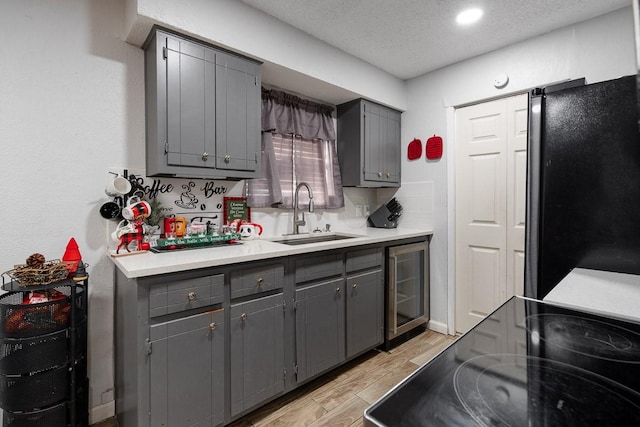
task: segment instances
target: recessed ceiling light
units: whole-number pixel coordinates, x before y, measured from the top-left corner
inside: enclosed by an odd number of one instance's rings
[[[476,8],[472,8],[463,11],[456,16],[456,22],[460,25],[468,25],[477,22],[481,18],[483,14],[483,10]]]

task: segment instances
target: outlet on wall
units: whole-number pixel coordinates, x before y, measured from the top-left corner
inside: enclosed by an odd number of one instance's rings
[[[361,204],[357,204],[355,205],[356,211],[356,217],[362,217],[363,215],[363,205]]]

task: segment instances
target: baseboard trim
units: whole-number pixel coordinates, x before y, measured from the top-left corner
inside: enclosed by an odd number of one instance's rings
[[[115,414],[115,401],[111,401],[109,402],[89,409],[89,421],[90,425],[101,422],[114,416]]]
[[[428,323],[428,329],[429,329],[436,332],[447,335],[448,334],[448,330],[447,325],[443,323],[430,320]]]

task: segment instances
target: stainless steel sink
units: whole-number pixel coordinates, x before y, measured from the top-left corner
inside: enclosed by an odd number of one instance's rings
[[[316,243],[340,240],[355,238],[360,236],[354,235],[332,234],[312,234],[308,235],[292,235],[288,237],[281,239],[276,240],[272,240],[273,242],[280,243],[288,245],[298,245]]]

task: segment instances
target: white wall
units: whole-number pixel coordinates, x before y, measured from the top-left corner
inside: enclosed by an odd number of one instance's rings
[[[271,83],[308,96],[336,104],[360,97],[369,98],[401,110],[407,108],[403,81],[300,31],[237,0],[188,0],[179,2],[172,0],[127,0],[128,41],[141,46],[153,23],[176,29],[265,62],[262,75]],[[137,12],[137,16],[131,16],[131,12]]]
[[[452,233],[453,189],[455,174],[453,167],[454,139],[453,126],[453,107],[522,92],[551,83],[583,77],[590,83],[635,73],[635,59],[633,23],[631,6],[591,20],[432,72],[407,82],[408,107],[403,116],[402,128],[403,142],[403,189],[413,183],[433,182],[434,192],[433,214],[435,230],[431,250],[431,318],[438,324],[452,323],[453,318],[453,255]],[[434,134],[442,136],[445,144],[443,158],[436,162],[418,161],[408,162],[405,155],[408,143],[416,136],[423,141]],[[504,89],[493,88],[493,79],[500,73],[507,73],[510,80]],[[405,214],[403,221],[411,220]]]
[[[124,12],[122,1],[38,0],[5,0],[0,3],[0,26],[3,36],[0,48],[0,167],[2,171],[3,229],[0,244],[0,271],[7,271],[34,252],[40,252],[48,259],[61,258],[70,237],[76,237],[84,261],[90,265],[89,318],[89,367],[91,380],[90,405],[108,412],[113,404],[113,265],[106,256],[106,224],[97,210],[106,199],[103,190],[107,180],[106,169],[111,166],[143,165],[144,117],[143,58],[141,50],[123,42]]]

